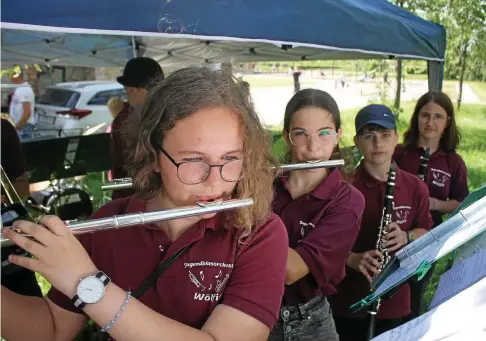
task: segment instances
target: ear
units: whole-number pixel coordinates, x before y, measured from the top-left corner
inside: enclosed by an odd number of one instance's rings
[[[283,136],[283,137],[285,141],[288,144],[286,145],[290,145],[289,134],[285,129],[282,130]]]
[[[354,143],[355,147],[359,149],[358,144],[358,135],[355,135],[353,138]]]
[[[338,129],[336,139],[336,145],[338,144],[340,139],[342,135],[342,129],[340,129],[342,128]]]

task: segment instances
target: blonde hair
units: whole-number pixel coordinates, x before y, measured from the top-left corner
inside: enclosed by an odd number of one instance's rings
[[[121,98],[117,97],[111,97],[107,103],[107,106],[113,118],[114,118],[120,113],[123,108],[125,104],[125,103]]]
[[[147,99],[143,105],[136,109],[136,113],[130,116],[123,127],[127,145],[133,146],[127,149],[127,168],[133,179],[134,187],[138,195],[146,199],[154,198],[164,189],[160,176],[156,171],[158,157],[157,146],[161,145],[167,131],[173,128],[177,121],[185,118],[202,109],[214,107],[226,107],[237,113],[243,129],[244,161],[242,173],[243,177],[237,183],[232,196],[237,199],[254,198],[254,204],[248,207],[224,213],[225,218],[241,231],[240,240],[250,235],[254,226],[268,217],[273,196],[272,185],[276,172],[270,169],[269,165],[277,165],[277,160],[272,156],[270,139],[262,126],[246,88],[238,79],[221,71],[192,67],[176,71],[163,81],[158,82],[149,91]]]

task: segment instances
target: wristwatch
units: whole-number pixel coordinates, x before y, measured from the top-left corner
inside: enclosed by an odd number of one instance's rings
[[[72,301],[75,307],[80,309],[84,308],[87,304],[91,304],[99,302],[103,297],[105,293],[105,288],[111,280],[104,272],[100,271],[96,274],[80,280],[78,284],[76,293],[72,299]]]

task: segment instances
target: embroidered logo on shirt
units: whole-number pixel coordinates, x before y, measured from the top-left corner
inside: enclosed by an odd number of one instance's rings
[[[396,223],[401,225],[406,223],[410,214],[411,208],[410,206],[400,205],[402,206],[395,206],[393,202],[393,208],[395,212],[397,219]]]
[[[448,173],[439,169],[431,168],[432,172],[433,181],[431,182],[435,185],[439,187],[444,187],[448,179],[451,178],[451,174]]]
[[[315,228],[315,225],[311,223],[306,223],[302,221],[299,221],[299,225],[301,226],[300,233],[301,231],[301,238],[303,238],[305,234],[305,228],[309,227],[314,228]]]
[[[222,296],[222,289],[228,282],[233,264],[230,264],[222,262],[214,262],[200,261],[202,262],[184,263],[184,268],[191,268],[188,271],[188,278],[196,290],[193,299],[199,301],[218,302]],[[210,266],[211,268],[202,270],[198,269],[193,269],[193,267],[201,267],[203,266]],[[214,269],[214,267],[218,268],[220,269]]]

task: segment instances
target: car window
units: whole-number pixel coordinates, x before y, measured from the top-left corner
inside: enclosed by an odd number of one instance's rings
[[[44,94],[37,100],[37,104],[42,104],[63,107],[71,108],[71,109],[75,107],[80,97],[80,92],[65,89],[55,88],[47,88]]]
[[[108,102],[110,98],[114,97],[118,97],[124,100],[126,100],[126,94],[125,89],[117,89],[113,90],[101,91],[97,93],[89,100],[87,104],[90,105],[107,105]]]

